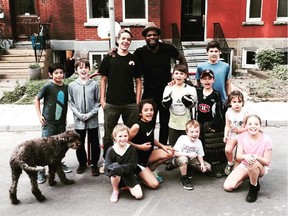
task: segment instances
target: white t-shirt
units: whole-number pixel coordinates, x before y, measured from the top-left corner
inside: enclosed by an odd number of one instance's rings
[[[201,156],[203,157],[205,155],[202,144],[201,140],[197,139],[196,141],[192,142],[188,136],[189,135],[183,135],[179,137],[175,144],[173,148],[176,151],[186,153],[190,153],[194,152],[198,155],[196,156]]]

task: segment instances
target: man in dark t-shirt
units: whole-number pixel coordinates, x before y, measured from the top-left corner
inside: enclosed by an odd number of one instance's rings
[[[161,31],[154,23],[148,25],[143,29],[142,34],[147,44],[135,50],[134,54],[139,58],[143,70],[144,86],[144,90],[143,94],[142,99],[150,98],[153,99],[157,106],[159,113],[160,127],[159,142],[163,144],[167,144],[168,134],[169,110],[164,108],[161,103],[164,90],[165,86],[171,81],[171,58],[179,61],[179,64],[183,64],[187,68],[187,62],[185,58],[173,45],[159,42]],[[154,125],[156,122],[156,115],[154,115]]]

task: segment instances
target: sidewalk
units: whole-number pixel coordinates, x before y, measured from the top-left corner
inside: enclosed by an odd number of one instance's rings
[[[31,131],[40,130],[41,128],[35,109],[34,104],[28,105],[17,105],[9,104],[1,105],[0,103],[0,132],[10,132]],[[232,83],[232,90],[239,90],[244,93],[245,101],[245,107],[248,107],[249,112],[257,114],[260,116],[263,122],[263,126],[288,126],[288,102],[252,102],[249,97],[247,91],[246,93],[242,85],[246,84],[240,84]],[[67,120],[67,124],[68,128],[73,128],[73,116],[72,111],[68,108]],[[100,127],[103,126],[103,111],[104,110],[100,109],[99,114],[99,121]]]
[[[40,125],[35,109],[34,105],[12,105],[9,104],[5,105],[0,105],[0,132],[8,132],[33,131],[41,129]],[[249,111],[249,112],[257,114],[262,118],[263,122],[263,126],[288,126],[288,102],[262,102],[256,103],[248,100],[245,104]],[[72,111],[68,108],[67,120],[67,124],[68,128],[73,128],[73,116]],[[100,109],[99,114],[99,121],[101,127],[103,124],[103,111],[104,110]]]

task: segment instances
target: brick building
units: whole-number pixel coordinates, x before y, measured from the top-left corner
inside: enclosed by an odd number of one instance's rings
[[[153,22],[163,30],[162,40],[171,42],[174,36],[171,25],[177,26],[180,41],[202,41],[206,42],[215,38],[223,39],[228,47],[233,50],[233,57],[238,67],[255,67],[252,57],[258,49],[269,48],[281,49],[287,53],[287,27],[288,23],[287,6],[287,0],[212,0],[114,0],[115,21],[119,23],[122,28],[129,28],[134,36],[131,47],[131,51],[144,44],[141,32],[144,26],[149,22]],[[44,25],[48,30],[48,36],[51,46],[54,60],[65,62],[68,58],[72,56],[74,51],[80,51],[85,50],[89,52],[91,61],[99,62],[109,48],[109,40],[98,38],[97,29],[101,22],[109,23],[109,15],[108,0],[67,0],[63,1],[55,0],[0,0],[4,9],[4,18],[0,18],[0,26],[4,38],[11,39],[15,42],[30,41],[30,35],[40,32],[39,25]]]

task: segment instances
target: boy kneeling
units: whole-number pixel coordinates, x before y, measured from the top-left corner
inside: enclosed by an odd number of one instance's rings
[[[184,189],[189,190],[193,190],[194,188],[191,182],[191,176],[187,175],[187,171],[188,165],[202,172],[206,172],[211,171],[211,165],[203,160],[204,152],[201,140],[199,139],[200,133],[200,125],[198,121],[194,120],[191,120],[186,123],[186,134],[188,135],[183,135],[179,137],[173,148],[175,150],[174,155],[172,162],[175,166],[179,168],[181,175],[180,182]]]

